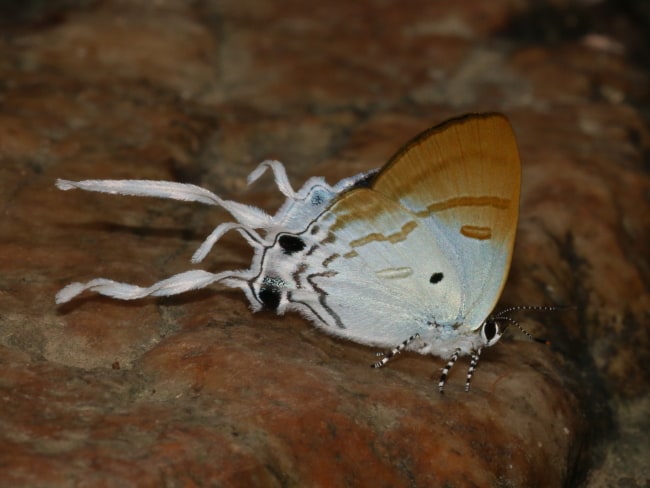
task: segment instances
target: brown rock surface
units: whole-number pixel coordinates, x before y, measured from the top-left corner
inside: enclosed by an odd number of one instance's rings
[[[526,2],[400,2],[200,2],[54,2],[33,10],[7,9],[1,23],[0,62],[0,486],[599,486],[644,486],[650,478],[647,463],[650,284],[647,154],[650,140],[646,124],[648,75],[638,64],[644,32],[611,5],[535,9]],[[89,295],[58,308],[53,296],[65,283],[102,276],[145,285],[192,267],[188,259],[204,237],[228,215],[199,205],[55,190],[55,179],[142,178],[195,182],[225,197],[275,209],[283,201],[268,176],[245,193],[245,176],[264,158],[282,159],[296,188],[311,175],[325,175],[330,182],[380,165],[413,134],[453,115],[486,110],[505,111],[516,129],[523,163],[521,219],[513,267],[501,304],[574,304],[575,311],[521,315],[525,328],[553,339],[549,349],[516,336],[486,351],[469,395],[462,390],[465,363],[453,372],[444,397],[435,388],[442,360],[406,354],[382,370],[369,369],[375,350],[324,336],[299,316],[251,315],[242,293],[217,287],[179,297],[125,303]],[[226,235],[203,264],[209,270],[247,268],[251,250],[235,235]]]

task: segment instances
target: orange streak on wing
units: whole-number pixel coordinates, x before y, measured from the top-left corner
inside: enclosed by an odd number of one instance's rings
[[[465,197],[451,198],[444,201],[435,202],[428,205],[425,210],[416,212],[417,217],[427,217],[432,213],[459,207],[485,206],[500,209],[506,209],[511,205],[511,200],[497,197],[484,196],[482,197]]]
[[[490,239],[492,235],[491,228],[489,227],[484,227],[468,225],[463,225],[460,230],[461,234],[467,237],[479,240],[483,240]]]

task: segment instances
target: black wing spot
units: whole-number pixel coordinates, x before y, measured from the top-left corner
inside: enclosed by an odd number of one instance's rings
[[[440,282],[443,278],[444,276],[442,272],[436,272],[431,275],[430,280],[429,280],[431,284],[436,284]]]
[[[305,242],[297,236],[289,234],[285,234],[279,237],[278,242],[280,246],[283,250],[284,254],[290,255],[296,252],[303,250],[305,247]]]

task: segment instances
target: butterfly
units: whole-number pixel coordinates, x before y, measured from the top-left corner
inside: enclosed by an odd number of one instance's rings
[[[503,114],[470,114],[450,120],[422,132],[400,149],[383,167],[343,179],[331,187],[322,177],[311,177],[298,191],[294,191],[280,161],[264,161],[247,177],[250,185],[269,169],[286,200],[274,216],[258,208],[223,199],[205,189],[191,184],[145,180],[56,180],[60,190],[79,189],[116,194],[159,197],[222,206],[237,221],[219,224],[194,253],[192,263],[200,263],[224,234],[235,229],[255,250],[249,269],[213,273],[198,269],[183,272],[144,288],[99,277],[85,283],[71,283],[56,294],[56,303],[64,303],[87,290],[126,301],[151,296],[174,295],[217,283],[244,291],[253,311],[268,309],[281,314],[295,310],[331,335],[386,350],[372,366],[380,367],[405,350],[447,359],[437,386],[442,393],[449,371],[460,356],[471,356],[464,389],[468,390],[482,350],[497,343],[509,323],[517,323],[506,314],[514,309],[491,315],[505,285],[512,257],[518,218],[521,171],[517,145],[511,125]]]

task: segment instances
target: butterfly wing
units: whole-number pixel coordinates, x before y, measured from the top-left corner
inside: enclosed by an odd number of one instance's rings
[[[465,325],[472,330],[478,328],[493,309],[505,283],[509,269],[517,226],[521,171],[517,146],[511,126],[504,116],[497,114],[467,116],[446,122],[419,135],[396,154],[374,179],[372,189],[398,202],[412,212],[434,232],[442,232],[446,240],[451,243],[461,265],[460,271],[463,292],[462,305]]]
[[[318,324],[326,327],[330,332],[361,343],[391,347],[417,332],[422,334],[442,323],[452,328],[459,323],[462,296],[456,258],[451,245],[444,236],[432,234],[431,226],[423,224],[417,216],[395,201],[371,189],[355,189],[343,195],[304,232],[302,238],[309,241],[305,248],[309,258],[290,274],[297,286],[289,298],[293,308],[306,312]],[[278,270],[269,270],[271,274],[278,274]]]

